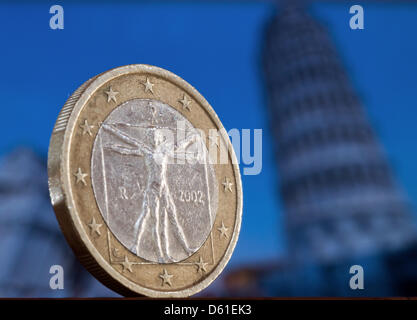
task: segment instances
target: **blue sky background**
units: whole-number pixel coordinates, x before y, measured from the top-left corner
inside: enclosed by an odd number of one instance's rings
[[[51,132],[58,113],[68,96],[88,78],[114,67],[134,63],[147,63],[165,68],[179,75],[198,89],[213,106],[227,130],[234,128],[264,128],[262,174],[255,176],[243,176],[244,200],[244,212],[241,236],[231,263],[233,265],[277,258],[285,253],[285,242],[278,190],[278,181],[268,128],[260,57],[264,24],[271,15],[273,6],[268,2],[173,2],[105,4],[86,3],[62,4],[65,11],[65,30],[53,30],[49,28],[49,7],[56,3],[41,2],[32,4],[14,5],[10,3],[0,4],[0,97],[1,101],[0,156],[19,146],[30,146],[40,153],[46,155]],[[417,4],[377,3],[364,3],[365,15],[365,30],[353,31],[349,28],[349,2],[322,2],[312,5],[312,13],[328,26],[352,80],[368,111],[372,123],[386,149],[393,168],[416,208],[417,201],[417,154],[415,144],[416,130],[417,72],[417,43],[415,36],[417,29]]]

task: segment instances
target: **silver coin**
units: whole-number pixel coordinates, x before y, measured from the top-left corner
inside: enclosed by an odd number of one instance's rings
[[[169,263],[181,261],[189,257],[201,247],[209,235],[216,217],[218,198],[218,188],[214,169],[208,160],[208,152],[199,150],[201,146],[206,147],[199,133],[188,120],[172,107],[160,101],[148,99],[133,99],[122,104],[112,111],[102,124],[94,141],[91,165],[93,191],[101,214],[111,231],[122,244],[134,254],[149,261],[159,263]],[[193,162],[192,155],[205,155]],[[186,148],[187,154],[183,152]]]

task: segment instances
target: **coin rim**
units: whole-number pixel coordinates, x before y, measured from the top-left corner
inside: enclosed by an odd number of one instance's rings
[[[188,297],[208,287],[220,274],[230,259],[235,248],[240,231],[241,225],[243,202],[242,188],[240,172],[235,153],[230,140],[223,126],[214,110],[206,100],[194,87],[178,76],[162,68],[143,64],[135,64],[115,68],[101,74],[90,80],[72,108],[71,114],[65,126],[63,137],[54,142],[54,131],[52,135],[48,157],[49,190],[51,198],[59,224],[67,240],[80,261],[97,279],[110,288],[124,295],[134,295],[141,294],[152,297]],[[193,97],[202,108],[206,111],[217,127],[223,139],[227,144],[236,182],[236,213],[234,231],[225,253],[216,266],[208,276],[201,281],[184,289],[172,291],[160,291],[144,287],[124,277],[105,260],[86,233],[79,215],[76,209],[71,182],[70,161],[69,152],[73,135],[80,113],[93,94],[104,84],[118,77],[133,73],[151,74],[166,79]],[[76,94],[74,92],[68,101]]]

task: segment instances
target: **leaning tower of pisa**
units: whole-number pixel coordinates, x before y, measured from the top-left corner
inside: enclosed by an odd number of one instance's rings
[[[302,4],[286,4],[268,25],[264,53],[264,67],[269,100],[270,122],[276,146],[281,185],[281,194],[284,203],[290,255],[298,262],[326,262],[404,247],[415,239],[414,220],[402,191],[395,182],[384,154],[367,119],[363,108],[351,85],[326,31],[308,14]]]

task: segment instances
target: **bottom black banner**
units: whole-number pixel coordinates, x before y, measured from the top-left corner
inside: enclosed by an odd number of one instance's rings
[[[143,298],[121,298],[119,299],[0,299],[0,307],[3,313],[17,316],[21,312],[25,314],[30,313],[31,317],[37,314],[43,318],[78,317],[120,317],[136,317],[141,318],[145,316],[152,319],[267,319],[280,317],[285,318],[300,315],[318,316],[322,318],[353,317],[363,317],[364,313],[372,312],[372,320],[379,314],[385,316],[391,314],[397,317],[403,315],[414,312],[417,308],[417,298],[342,299],[224,299],[217,300],[201,299],[184,299],[162,300]]]

